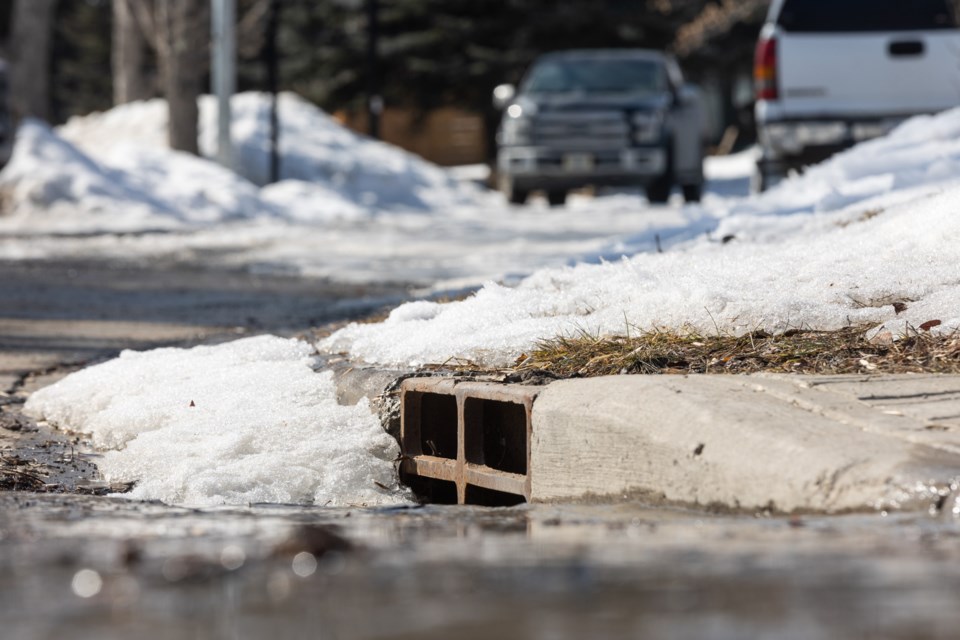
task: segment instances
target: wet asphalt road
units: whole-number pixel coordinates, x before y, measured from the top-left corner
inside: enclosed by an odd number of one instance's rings
[[[265,505],[197,510],[97,496],[0,490],[0,638],[19,640],[58,638],[192,638],[449,639],[525,638],[551,640],[598,638],[955,638],[960,622],[960,524],[954,517],[924,514],[868,514],[833,517],[769,517],[763,514],[721,515],[640,504],[523,506],[509,509],[438,507],[374,510]],[[293,336],[315,325],[361,315],[405,295],[400,287],[360,288],[291,278],[208,272],[161,265],[145,267],[87,264],[0,263],[0,406],[9,417],[31,391],[76,368],[116,354],[121,349],[216,341],[268,331]],[[0,448],[26,455],[53,439],[47,455],[74,476],[92,476],[96,459],[66,437],[21,428],[0,428]]]
[[[183,345],[211,342],[263,333],[293,335],[318,325],[357,318],[401,301],[408,293],[401,285],[348,285],[281,275],[255,275],[240,271],[212,271],[169,264],[135,265],[89,262],[0,262],[0,391],[8,391],[22,375],[62,366],[82,364],[112,356],[126,348],[142,349],[172,344]]]

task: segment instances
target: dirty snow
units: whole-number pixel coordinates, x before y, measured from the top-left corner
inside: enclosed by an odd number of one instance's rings
[[[89,434],[95,447],[105,452],[96,464],[111,482],[138,482],[129,497],[200,506],[264,502],[330,505],[385,505],[405,502],[393,467],[400,450],[364,402],[354,406],[338,406],[331,372],[314,373],[312,347],[300,341],[263,336],[221,345],[183,349],[167,348],[144,352],[125,351],[117,359],[85,369],[33,394],[24,408],[28,414],[74,432]]]
[[[746,194],[753,152],[707,162],[707,193],[701,206],[650,207],[639,191],[573,197],[565,209],[548,209],[541,200],[524,207],[508,207],[501,197],[391,147],[345,132],[332,119],[292,96],[284,97],[284,181],[263,188],[265,97],[254,94],[236,97],[240,177],[209,162],[164,150],[162,103],[143,103],[76,120],[56,132],[34,122],[21,128],[14,159],[0,177],[7,208],[0,220],[0,258],[91,257],[148,261],[157,256],[200,259],[210,266],[236,266],[352,281],[401,281],[435,290],[485,284],[470,297],[449,304],[422,300],[402,305],[380,324],[348,326],[327,339],[320,348],[374,363],[416,365],[459,358],[489,365],[508,364],[542,338],[584,332],[595,335],[658,328],[738,333],[806,327],[826,330],[860,323],[900,335],[934,319],[942,332],[960,330],[960,109],[911,120],[885,138],[861,145],[757,197]],[[324,504],[383,503],[401,499],[395,491],[382,492],[372,480],[395,488],[391,446],[365,407],[337,407],[328,374],[311,374],[307,347],[275,338],[216,347],[131,354],[74,375],[32,397],[27,409],[65,428],[90,433],[106,452],[102,466],[114,479],[138,481],[134,495],[176,502],[311,501]],[[211,108],[205,100],[201,145],[211,153]],[[893,302],[907,305],[898,315]]]

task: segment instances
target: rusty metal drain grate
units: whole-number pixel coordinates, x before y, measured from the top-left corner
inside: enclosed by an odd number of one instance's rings
[[[530,497],[530,446],[532,405],[542,387],[522,386],[475,382],[459,382],[453,379],[415,378],[402,382],[401,445],[402,449],[401,478],[423,500],[436,503],[508,506],[528,501]]]

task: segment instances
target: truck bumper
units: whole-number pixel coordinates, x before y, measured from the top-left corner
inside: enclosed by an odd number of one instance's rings
[[[572,189],[589,185],[600,186],[632,186],[645,185],[665,173],[667,169],[667,155],[664,149],[659,147],[644,147],[610,150],[561,151],[542,147],[504,147],[498,153],[498,170],[500,174],[508,176],[517,184],[528,190],[543,189]]]
[[[823,161],[838,152],[861,142],[884,135],[902,122],[904,118],[866,118],[854,119],[777,120],[758,122],[758,134],[762,151],[761,163],[771,168],[796,169]]]

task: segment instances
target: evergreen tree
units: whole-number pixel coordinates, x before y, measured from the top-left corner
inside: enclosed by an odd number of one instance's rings
[[[669,47],[679,26],[693,19],[710,0],[422,0],[380,0],[380,74],[386,104],[427,111],[438,106],[457,106],[495,119],[490,100],[492,89],[500,83],[518,81],[525,68],[542,52],[579,47]],[[368,83],[366,57],[367,22],[364,0],[278,0],[281,6],[279,39],[281,88],[297,92],[331,111],[342,108],[364,108]],[[57,24],[55,71],[57,117],[109,107],[110,89],[110,34],[112,15],[110,0],[73,0],[61,3]],[[238,0],[238,14],[242,16],[239,43],[239,89],[256,90],[265,88],[264,64],[260,58],[266,0]],[[205,43],[202,55],[194,56],[205,89],[209,78]],[[157,0],[132,0],[150,6]]]
[[[499,83],[517,80],[528,64],[541,53],[567,48],[628,47],[667,48],[680,24],[695,17],[704,0],[641,2],[630,0],[504,0],[381,0],[380,29],[381,73],[386,101],[391,104],[427,109],[443,104],[453,104],[482,112],[489,102],[490,91]],[[365,56],[366,18],[362,1],[356,0],[289,0],[285,1],[281,45],[285,60],[283,74],[286,82],[328,107],[361,104],[367,86]]]
[[[105,0],[72,0],[58,3],[54,27],[52,70],[52,82],[53,122],[62,122],[72,116],[108,109],[112,104],[111,69],[111,5]]]
[[[10,101],[14,119],[33,117],[49,120],[51,116],[50,77],[50,62],[52,32],[57,0],[18,0],[13,8],[11,31]]]

